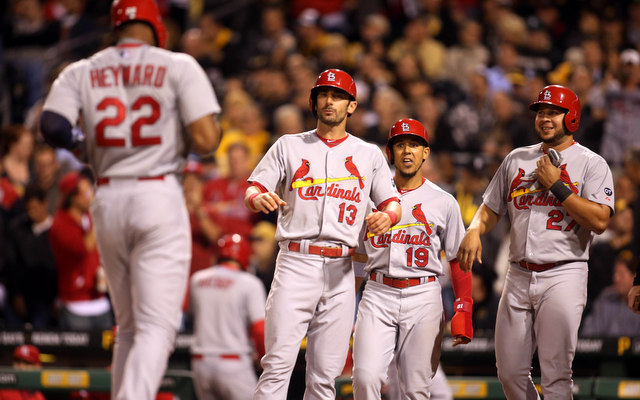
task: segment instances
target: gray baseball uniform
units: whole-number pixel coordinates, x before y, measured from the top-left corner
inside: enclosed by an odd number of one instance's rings
[[[182,134],[182,123],[188,124],[207,115],[219,113],[220,108],[210,83],[204,72],[191,56],[172,52],[131,39],[125,39],[115,46],[104,49],[90,58],[79,61],[66,68],[55,81],[43,108],[61,115],[74,125],[81,115],[85,134],[89,161],[98,177],[98,188],[91,210],[94,219],[99,250],[107,278],[118,327],[113,364],[113,391],[118,399],[153,399],[166,368],[168,357],[173,348],[188,280],[191,243],[189,223],[181,186],[176,176],[183,169],[185,145]]]
[[[194,316],[194,342],[191,348],[195,390],[199,400],[251,400],[257,379],[253,363],[254,346],[249,335],[252,325],[264,319],[266,296],[263,284],[256,276],[243,271],[230,269],[223,266],[215,266],[197,272],[191,277],[190,288],[191,304]]]
[[[417,189],[401,193],[402,218],[390,231],[382,235],[367,238],[364,242],[368,259],[365,269],[369,276],[358,311],[354,336],[354,362],[353,379],[355,400],[380,398],[381,385],[387,380],[387,370],[395,355],[402,398],[429,398],[429,388],[439,362],[444,315],[440,284],[437,277],[444,274],[441,250],[447,260],[455,260],[457,250],[464,233],[464,226],[456,199],[426,179]],[[412,281],[419,284],[409,287],[400,285]],[[356,275],[364,275],[357,270]]]
[[[391,174],[383,155],[377,147],[351,135],[332,143],[320,139],[314,130],[303,133],[284,135],[272,146],[248,180],[276,193],[288,204],[280,208],[276,236],[281,245],[273,281],[267,300],[265,331],[266,354],[262,361],[263,370],[254,399],[286,399],[289,379],[300,349],[301,340],[307,335],[306,361],[307,365],[305,399],[335,399],[335,379],[341,372],[345,363],[354,316],[354,279],[349,256],[358,242],[358,235],[367,213],[370,198],[378,207],[399,196],[391,184]]]
[[[536,163],[543,155],[541,144],[515,149],[505,158],[483,196],[484,204],[499,215],[509,213],[511,224],[510,268],[507,274],[498,312],[495,336],[498,376],[509,399],[537,399],[538,395],[530,377],[532,357],[537,347],[541,370],[544,399],[571,399],[571,365],[575,352],[579,325],[586,300],[587,264],[589,249],[594,233],[576,223],[550,191],[530,189],[536,179],[531,174],[536,168]],[[562,152],[561,180],[578,195],[588,200],[609,206],[613,211],[614,200],[612,174],[604,159],[576,142]]]

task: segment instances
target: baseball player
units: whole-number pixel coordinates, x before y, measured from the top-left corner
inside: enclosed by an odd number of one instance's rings
[[[254,212],[269,212],[279,210],[276,234],[280,249],[274,277],[266,306],[265,341],[266,353],[261,362],[263,369],[253,399],[286,399],[288,385],[303,339],[307,334],[305,398],[335,400],[335,378],[340,375],[345,364],[353,322],[355,302],[354,281],[350,258],[358,243],[359,230],[366,219],[369,232],[382,235],[402,217],[397,193],[391,184],[391,173],[379,148],[347,133],[345,129],[347,117],[356,110],[356,87],[352,77],[342,70],[328,69],[318,76],[309,98],[310,108],[318,119],[317,128],[304,133],[284,135],[270,148],[248,179],[253,184],[246,190],[245,203]],[[370,199],[377,205],[378,212],[366,213]]]
[[[262,282],[255,276],[245,271],[248,266],[251,249],[250,244],[238,234],[227,234],[218,241],[219,253],[219,264],[195,273],[190,280],[191,303],[194,316],[194,342],[191,348],[193,379],[198,400],[236,400],[251,399],[257,382],[257,378],[253,362],[254,348],[259,357],[264,355],[264,311],[266,295]]]
[[[356,263],[355,274],[361,277],[367,273],[369,277],[359,304],[354,335],[353,355],[354,359],[353,380],[354,399],[380,399],[382,385],[387,379],[387,371],[394,357],[397,368],[401,398],[429,399],[431,383],[439,363],[442,333],[445,319],[440,284],[437,277],[444,274],[444,266],[440,256],[442,251],[449,262],[454,290],[457,297],[451,328],[454,339],[453,346],[468,343],[472,338],[472,323],[471,272],[462,272],[456,258],[456,252],[464,233],[464,225],[456,199],[423,177],[421,170],[424,160],[429,157],[428,135],[423,125],[415,119],[401,119],[390,128],[387,144],[388,157],[395,167],[395,184],[401,196],[402,216],[398,223],[385,234],[374,236],[368,233],[363,235],[368,261],[362,270]]]
[[[13,354],[13,368],[17,370],[40,370],[41,368],[40,352],[37,347],[28,344],[24,344],[15,348]],[[45,400],[43,393],[38,390],[20,389],[0,389],[0,400]]]
[[[143,400],[154,398],[167,364],[180,320],[182,304],[188,282],[191,241],[189,222],[181,186],[177,178],[183,167],[188,142],[194,152],[211,153],[218,143],[219,130],[215,117],[220,108],[212,87],[203,70],[191,56],[163,49],[167,36],[155,0],[115,0],[111,7],[111,25],[119,41],[89,58],[78,61],[65,68],[54,83],[44,105],[41,124],[45,139],[54,146],[72,148],[76,139],[71,130],[81,117],[85,136],[88,159],[97,177],[97,188],[91,211],[94,220],[101,262],[105,269],[117,324],[112,373],[112,399]],[[183,137],[183,125],[186,129],[188,141]]]
[[[578,329],[586,300],[587,266],[590,244],[594,236],[604,231],[614,210],[613,181],[611,171],[603,158],[574,141],[573,135],[580,125],[580,101],[574,92],[564,86],[552,85],[542,89],[530,109],[536,112],[535,129],[542,143],[518,148],[507,155],[483,195],[483,202],[473,219],[458,251],[458,259],[463,269],[470,269],[475,260],[482,262],[480,236],[491,230],[502,215],[508,212],[511,224],[510,235],[509,267],[499,305],[495,335],[495,346],[498,376],[508,399],[539,399],[530,375],[533,355],[537,348],[541,372],[541,389],[545,400],[572,399],[572,363],[576,349]]]

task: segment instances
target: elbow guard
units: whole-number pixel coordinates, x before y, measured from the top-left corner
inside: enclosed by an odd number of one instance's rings
[[[72,149],[74,145],[73,128],[70,122],[64,117],[54,112],[48,111],[43,111],[40,120],[40,128],[43,136],[47,144],[51,145],[53,147],[60,147],[68,149]]]
[[[465,337],[472,341],[473,337],[472,315],[473,299],[469,297],[465,297],[461,298],[457,298],[454,304],[454,309],[455,313],[451,321],[451,328],[452,336],[456,337],[459,336]]]

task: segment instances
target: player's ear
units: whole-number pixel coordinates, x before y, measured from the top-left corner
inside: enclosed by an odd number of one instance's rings
[[[357,101],[355,100],[351,100],[348,105],[347,111],[349,115],[353,114],[357,107]]]
[[[425,146],[423,152],[423,157],[425,161],[430,155],[430,147],[426,146]]]

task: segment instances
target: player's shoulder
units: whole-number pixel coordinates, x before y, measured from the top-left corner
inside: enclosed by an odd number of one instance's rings
[[[584,158],[590,161],[597,162],[606,163],[605,159],[600,155],[592,150],[581,144],[575,141],[572,146],[571,146],[565,150],[568,155],[572,155],[575,157],[579,157]]]
[[[425,195],[432,199],[436,199],[446,203],[453,203],[457,204],[457,201],[453,195],[445,190],[435,183],[425,178],[425,181],[421,187],[424,194]]]
[[[208,278],[215,274],[214,268],[215,267],[212,266],[199,270],[192,274],[190,279],[192,283],[195,282]]]

